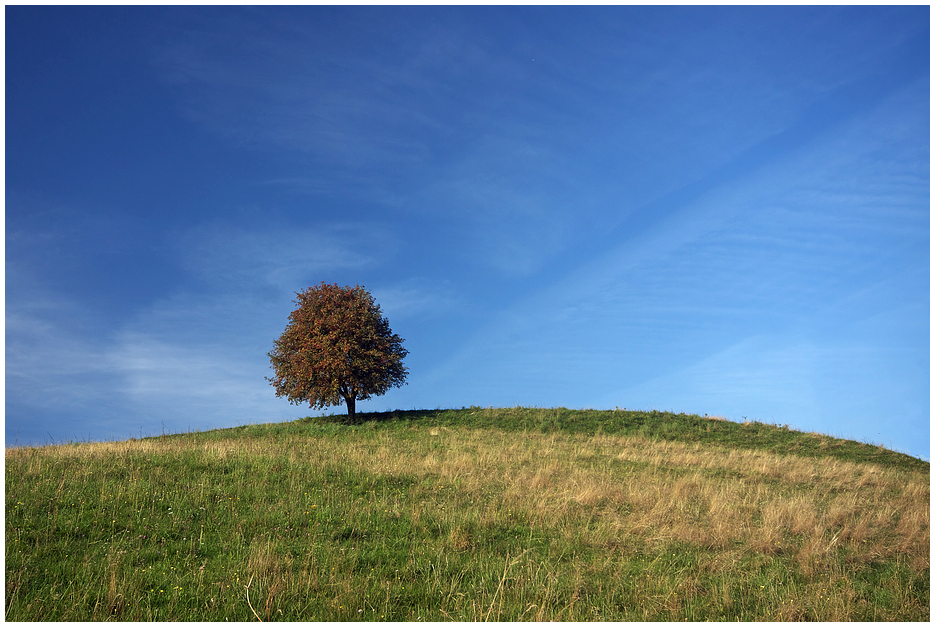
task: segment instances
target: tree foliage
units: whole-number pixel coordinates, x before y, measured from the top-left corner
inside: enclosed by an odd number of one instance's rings
[[[388,321],[371,295],[361,286],[343,287],[323,283],[296,293],[298,307],[289,315],[289,323],[268,355],[276,375],[268,379],[275,388],[277,396],[286,396],[294,405],[308,402],[313,409],[341,404],[342,398],[347,405],[349,419],[354,420],[356,401],[383,394],[391,388],[403,386],[408,372],[401,360],[409,353],[402,345],[403,339],[391,331]]]

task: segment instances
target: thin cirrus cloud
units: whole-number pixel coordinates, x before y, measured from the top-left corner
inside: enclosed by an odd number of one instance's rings
[[[6,305],[6,359],[5,363],[6,397],[8,403],[37,406],[50,409],[67,405],[95,403],[106,394],[95,385],[88,384],[109,371],[106,362],[106,348],[98,343],[82,340],[80,325],[62,323],[81,319],[81,308],[48,295],[35,294],[31,300],[21,299]]]
[[[435,98],[436,86],[420,74],[419,52],[415,51],[401,59],[397,54],[375,61],[372,56],[358,50],[340,34],[347,28],[361,29],[361,23],[345,24],[339,19],[330,34],[323,36],[319,28],[311,32],[299,21],[272,18],[259,29],[248,19],[230,15],[222,34],[212,25],[209,11],[175,34],[174,40],[160,49],[154,60],[166,83],[182,93],[181,106],[185,115],[221,135],[251,145],[275,145],[298,149],[344,169],[390,163],[400,167],[412,160],[427,158],[425,142],[419,137],[430,137],[440,121],[415,104],[421,98]],[[369,24],[375,40],[386,39],[385,25]]]
[[[917,287],[926,284],[928,175],[924,155],[909,153],[882,160],[877,149],[880,141],[904,142],[925,129],[924,111],[893,126],[885,124],[920,101],[921,81],[910,82],[818,135],[785,149],[768,168],[749,169],[680,197],[667,213],[644,223],[638,239],[611,248],[515,306],[426,378],[429,388],[458,376],[490,392],[501,404],[567,402],[586,406],[677,407],[688,405],[710,407],[732,418],[788,419],[802,427],[841,435],[849,433],[902,450],[912,450],[913,439],[888,437],[879,427],[879,418],[896,411],[919,432],[928,432],[926,406],[915,406],[910,413],[902,399],[927,395],[926,348],[911,339],[924,332],[928,296]],[[887,364],[912,360],[919,368],[897,375]],[[895,394],[872,392],[876,382],[885,381]],[[893,278],[889,270],[894,266],[918,269]],[[549,390],[535,401],[524,390]],[[542,367],[558,354],[563,367]],[[486,364],[482,373],[472,365]]]
[[[712,43],[724,35],[737,36],[731,24],[712,20],[712,30],[684,31],[667,57],[643,57],[653,37],[667,30],[650,19],[641,28],[616,20],[587,44],[557,33],[547,50],[534,40],[526,26],[507,18],[517,42],[511,55],[493,51],[491,42],[475,36],[476,25],[443,19],[403,46],[409,27],[397,15],[401,31],[391,38],[380,20],[359,14],[354,29],[372,33],[375,47],[391,45],[381,60],[340,41],[340,35],[311,36],[304,22],[273,18],[257,29],[246,18],[228,17],[223,35],[208,25],[188,28],[156,57],[168,84],[179,86],[187,115],[222,135],[256,145],[287,145],[312,155],[316,176],[295,177],[304,192],[326,193],[337,186],[391,199],[395,218],[418,215],[464,234],[462,244],[482,264],[512,278],[529,276],[569,247],[587,240],[596,226],[607,233],[607,203],[622,203],[621,216],[651,197],[644,185],[698,179],[723,163],[735,168],[755,167],[761,156],[743,151],[788,126],[803,111],[800,103],[846,85],[853,73],[804,74],[813,81],[789,81],[795,68],[822,67],[796,54],[794,40],[778,42],[790,53],[784,66],[733,53]],[[627,154],[610,149],[612,144],[643,146],[642,159],[618,162],[594,162],[592,154]],[[623,72],[629,80],[609,85],[579,71],[581,65]],[[702,65],[691,51],[701,45],[715,53]],[[337,34],[352,23],[343,15],[330,16]],[[777,144],[799,141],[787,136],[767,144],[761,152],[771,152]],[[551,98],[535,107],[519,93],[540,99],[542,90]],[[753,38],[766,22],[745,29],[743,37]],[[412,176],[431,171],[429,187]],[[399,180],[415,182],[404,192],[397,187]],[[484,102],[477,93],[499,94]],[[445,80],[453,69],[459,80]]]
[[[230,226],[218,222],[191,228],[177,238],[175,244],[183,267],[192,275],[211,285],[229,290],[245,286],[250,288],[273,287],[285,290],[294,290],[296,285],[340,269],[361,268],[374,263],[376,257],[385,252],[391,245],[392,237],[364,227],[330,227],[286,230],[261,224],[252,229]]]

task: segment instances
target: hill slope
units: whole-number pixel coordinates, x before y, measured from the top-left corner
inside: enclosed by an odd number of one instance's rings
[[[349,425],[331,417],[126,441],[6,450],[6,618],[10,620],[673,620],[929,620],[929,463],[872,446],[755,423],[743,425],[688,415],[651,412],[471,408],[362,415],[362,424]]]

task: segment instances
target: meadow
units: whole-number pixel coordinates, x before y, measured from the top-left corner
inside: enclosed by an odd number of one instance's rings
[[[710,620],[929,621],[929,463],[876,446],[754,422],[737,423],[694,415],[659,412],[476,407],[457,410],[406,411],[359,415],[360,422],[348,425],[337,416],[103,443],[78,443],[6,449],[6,621],[268,621],[705,621]]]

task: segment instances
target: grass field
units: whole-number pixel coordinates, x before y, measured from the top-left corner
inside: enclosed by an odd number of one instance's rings
[[[6,620],[362,621],[819,620],[929,621],[929,463],[879,447],[757,423],[741,424],[691,415],[658,412],[473,408],[360,415],[359,425],[328,417],[108,443],[84,443],[6,449]]]

